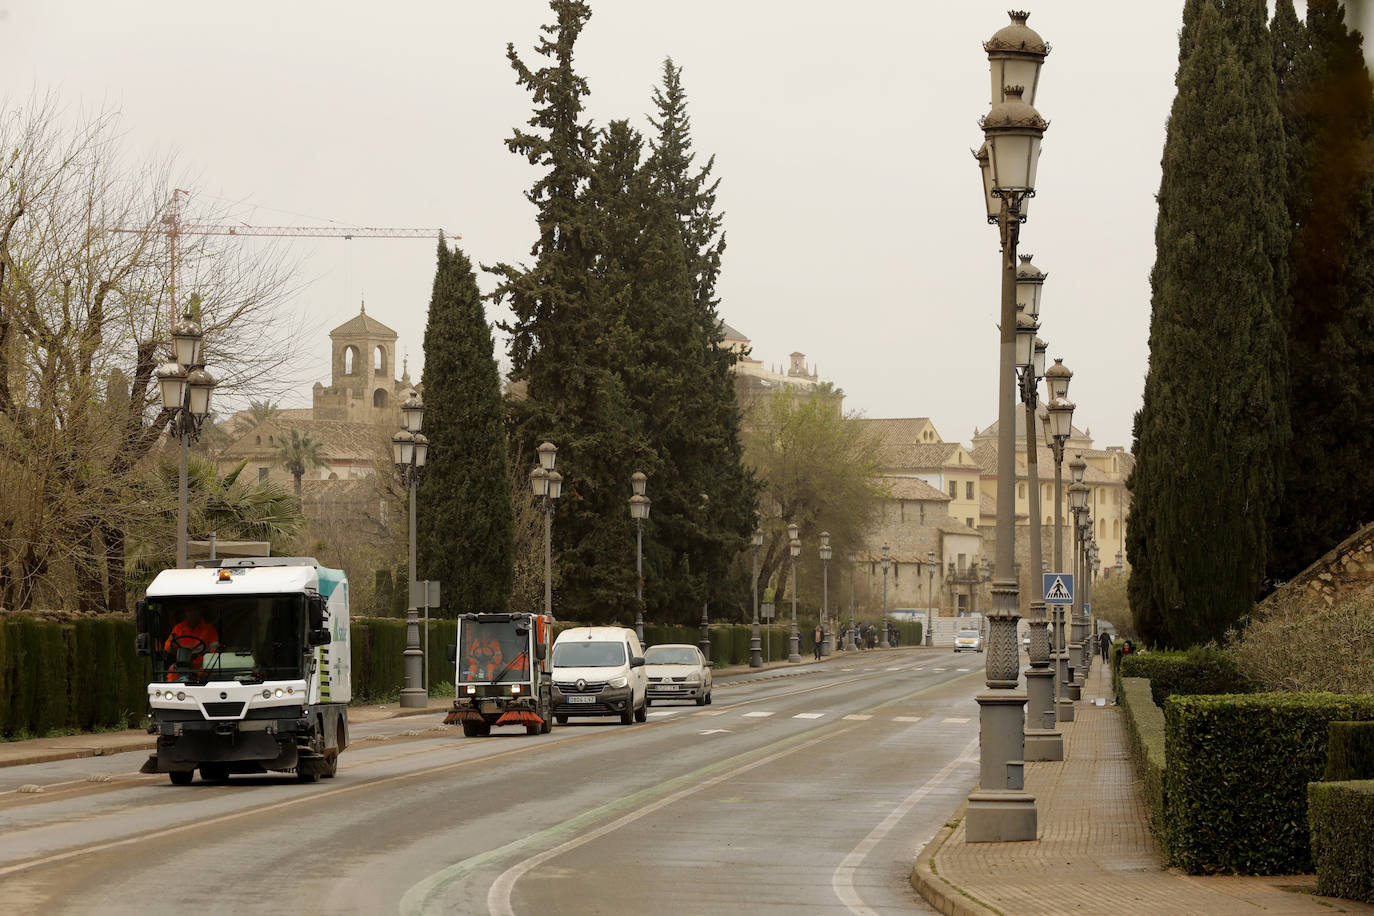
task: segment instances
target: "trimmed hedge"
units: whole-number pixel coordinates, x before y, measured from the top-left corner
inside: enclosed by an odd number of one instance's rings
[[[145,660],[133,654],[134,626],[129,617],[82,618],[71,624],[18,616],[0,620],[0,734],[7,738],[25,735],[42,736],[59,729],[84,729],[136,726],[146,712],[146,694],[150,670]]]
[[[1374,721],[1349,722],[1334,721],[1329,724],[1327,764],[1324,779],[1330,782],[1374,779]]]
[[[1225,696],[1173,696],[1164,703],[1167,755],[1164,796],[1170,862],[1190,873],[1290,874],[1310,872],[1312,860],[1307,813],[1308,783],[1320,779],[1326,766],[1329,722],[1374,719],[1374,696],[1267,693]]]
[[[1374,780],[1313,783],[1308,786],[1308,808],[1312,855],[1316,865],[1317,880],[1316,891],[1320,895],[1340,897],[1374,903]]]
[[[1160,845],[1166,849],[1166,808],[1164,800],[1164,777],[1166,761],[1165,717],[1163,712],[1153,701],[1150,682],[1145,678],[1121,678],[1121,687],[1118,693],[1118,703],[1125,710],[1132,755],[1150,810],[1151,829]]]
[[[1231,658],[1219,649],[1194,648],[1186,651],[1158,651],[1138,653],[1123,657],[1119,664],[1121,677],[1146,678],[1150,680],[1155,704],[1162,708],[1167,697],[1175,695],[1214,695],[1251,693],[1255,688],[1244,676]]]

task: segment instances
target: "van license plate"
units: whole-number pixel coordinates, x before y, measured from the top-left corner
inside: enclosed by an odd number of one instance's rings
[[[566,697],[566,699],[569,703],[576,704],[590,704],[595,702],[596,697],[591,695],[574,695]]]

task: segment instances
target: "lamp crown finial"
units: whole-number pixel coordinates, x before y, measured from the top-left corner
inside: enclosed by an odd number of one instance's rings
[[[1030,15],[1030,11],[1020,10],[1009,10],[1008,15],[1013,22],[1019,25],[1025,25]]]

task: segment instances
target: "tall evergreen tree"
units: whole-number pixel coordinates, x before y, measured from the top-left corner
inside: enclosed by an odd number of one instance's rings
[[[700,535],[693,568],[703,570],[714,589],[703,597],[719,601],[733,584],[727,575],[730,556],[743,546],[756,518],[759,485],[744,463],[740,413],[732,371],[739,355],[722,345],[722,330],[716,286],[726,243],[716,199],[719,179],[713,177],[714,155],[697,168],[681,71],[669,57],[663,64],[663,84],[652,93],[657,116],[649,119],[656,132],[650,143],[652,153],[646,166],[653,190],[675,220],[691,295],[691,344],[679,349],[686,391],[693,400],[688,419],[690,435],[682,471],[691,482],[686,491],[714,493],[716,502]]]
[[[1288,442],[1282,326],[1284,291],[1281,269],[1287,223],[1280,195],[1285,185],[1282,149],[1260,131],[1276,132],[1281,143],[1272,48],[1266,41],[1263,0],[1203,0],[1189,6],[1180,44],[1186,46],[1164,148],[1152,288],[1149,370],[1138,428],[1132,490],[1132,599],[1142,633],[1149,641],[1182,647],[1216,638],[1248,611],[1260,587],[1269,548],[1269,531],[1279,491],[1278,455]]]
[[[529,91],[535,105],[528,130],[516,129],[506,146],[543,170],[526,197],[536,208],[539,237],[532,249],[533,265],[499,264],[493,269],[499,279],[494,297],[509,304],[515,319],[503,327],[511,334],[512,382],[521,395],[511,400],[511,423],[517,451],[534,463],[537,444],[546,439],[558,445],[557,469],[565,479],[554,528],[562,576],[555,610],[562,618],[588,620],[627,619],[633,607],[633,537],[628,514],[628,456],[646,453],[620,368],[632,359],[619,318],[622,303],[602,297],[592,282],[597,253],[585,195],[595,153],[596,131],[583,117],[583,100],[589,87],[573,66],[575,44],[592,11],[583,0],[550,0],[555,17],[535,49],[547,65],[531,70],[510,45],[507,54],[519,84]]]
[[[471,263],[459,249],[450,250],[441,237],[424,341],[425,412],[423,430],[431,445],[417,494],[417,576],[442,582],[446,613],[505,611],[511,594],[514,558],[514,527],[509,482],[500,379],[493,353],[492,337]]]
[[[1291,578],[1362,524],[1374,518],[1374,426],[1363,416],[1374,393],[1374,293],[1369,282],[1374,263],[1374,90],[1364,63],[1361,36],[1346,27],[1342,5],[1334,0],[1309,0],[1305,25],[1298,20],[1290,0],[1278,0],[1273,25],[1281,106],[1288,143],[1288,209],[1293,232],[1289,258],[1292,311],[1286,329],[1292,371],[1287,392],[1294,430],[1270,571],[1273,580]]]

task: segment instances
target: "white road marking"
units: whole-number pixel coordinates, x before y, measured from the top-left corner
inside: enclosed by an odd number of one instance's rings
[[[948,717],[942,720],[942,724],[965,724],[969,722],[970,718]]]
[[[744,713],[743,717],[763,718],[772,716],[776,713],[769,711],[751,711],[753,712]]]
[[[921,721],[923,717],[901,716],[896,716],[893,721],[897,722],[912,723]]]
[[[872,718],[872,715],[866,714],[850,714],[843,717],[844,720],[857,721],[866,721]]]
[[[792,716],[796,719],[818,719],[823,717],[824,713],[802,713]]]
[[[855,669],[851,667],[849,668],[843,668],[839,670],[842,672],[851,672],[855,670]]]
[[[730,729],[719,728],[711,729],[701,731],[697,734],[705,736],[722,733],[730,733]]]
[[[926,670],[924,666],[920,666],[922,667],[916,667],[911,670],[918,671],[922,671]]]
[[[531,870],[563,854],[600,838],[682,799],[737,777],[747,772],[808,748],[820,742],[847,733],[847,728],[812,739],[722,772],[707,779],[693,779],[683,788],[633,810],[594,829],[582,832],[563,843],[524,860],[502,873],[491,886],[487,898],[488,912],[497,916],[515,916],[511,901],[512,892],[517,881]],[[425,899],[429,890],[422,881],[409,890],[400,908],[403,913],[430,909]],[[509,846],[523,845],[526,841],[521,840]]]
[[[904,670],[900,667],[890,667],[885,669],[888,672],[894,672]]]
[[[729,710],[713,710],[711,711],[704,711],[695,713],[694,716],[703,716],[710,717],[719,716],[724,714]]]
[[[949,669],[945,668],[934,668],[933,671],[938,673],[942,673],[947,671]]]
[[[854,885],[855,874],[865,858],[898,824],[916,804],[946,781],[959,767],[972,760],[980,742],[976,739],[968,744],[960,756],[951,761],[926,783],[908,796],[847,855],[832,876],[832,888],[848,910],[857,916],[878,916],[877,912],[864,904]]]

